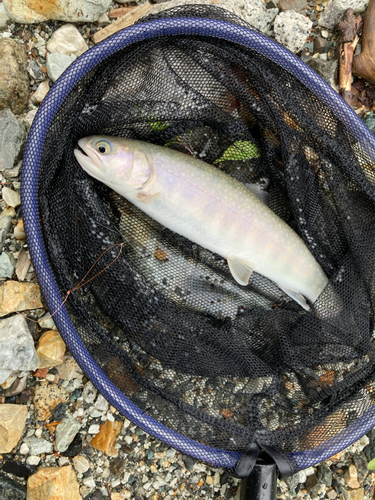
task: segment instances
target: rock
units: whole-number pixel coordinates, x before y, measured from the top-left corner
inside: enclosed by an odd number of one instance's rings
[[[95,400],[97,392],[96,388],[93,385],[89,380],[85,385],[84,388],[82,395],[84,401],[88,404],[92,404]]]
[[[69,55],[74,55],[79,56],[87,50],[88,50],[88,46],[84,39],[76,27],[72,24],[66,24],[60,28],[55,31],[50,39],[47,44],[47,48],[49,52],[54,53]]]
[[[353,9],[354,13],[357,13],[365,11],[368,6],[369,2],[369,0],[333,0],[333,2],[343,13],[346,9],[350,8]]]
[[[81,427],[80,422],[75,419],[70,413],[67,413],[61,423],[57,425],[55,433],[56,449],[58,452],[62,452],[66,451],[79,431]]]
[[[126,465],[125,461],[122,458],[118,457],[116,458],[110,462],[110,471],[114,476],[115,477],[120,476],[125,470]]]
[[[0,97],[0,109],[9,108],[15,114],[19,114],[23,112],[27,105],[29,94],[29,81],[27,71],[27,64],[28,60],[23,45],[11,39],[0,39],[0,86],[1,90]]]
[[[63,359],[63,363],[58,366],[57,371],[58,369],[58,374],[61,379],[69,381],[74,379],[83,377],[83,373],[79,366],[72,356],[71,354],[66,354]]]
[[[8,404],[0,404],[0,453],[8,453],[16,446],[20,439],[25,426],[27,415],[27,407],[22,405]]]
[[[369,473],[369,471],[367,467],[368,463],[365,454],[361,452],[357,454],[354,454],[352,458],[353,458],[354,464],[356,467],[358,475],[358,480],[361,485]]]
[[[333,475],[332,472],[328,466],[327,466],[324,462],[319,465],[318,466],[317,478],[319,482],[325,484],[329,488],[332,484],[332,479]]]
[[[362,488],[360,488],[353,490],[345,490],[346,496],[346,500],[364,500],[364,488],[360,487]]]
[[[21,119],[22,123],[25,125],[27,130],[29,130],[31,126],[36,114],[38,110],[39,109],[32,109],[23,117]]]
[[[106,455],[111,456],[117,456],[117,449],[114,447],[117,435],[121,432],[122,422],[116,421],[110,421],[106,420],[100,427],[99,433],[92,439],[91,444],[92,446],[100,451],[103,451]]]
[[[337,494],[335,490],[331,489],[333,490],[331,490],[326,494],[329,500],[333,500],[337,498]]]
[[[71,465],[68,466],[60,467],[40,468],[37,473],[28,479],[27,488],[27,500],[81,500],[77,478]]]
[[[332,1],[328,3],[323,12],[322,12],[318,21],[319,26],[327,28],[333,30],[336,25],[340,19],[344,11],[334,2]]]
[[[11,21],[9,17],[5,11],[4,5],[1,2],[0,5],[0,31],[6,29],[8,25]]]
[[[28,23],[37,23],[52,19],[60,21],[71,22],[88,23],[95,22],[102,14],[108,10],[112,0],[76,0],[73,2],[69,0],[58,0],[51,2],[51,0],[40,0],[36,2],[32,0],[4,0],[5,9],[10,18],[14,21],[25,24]]]
[[[26,130],[23,124],[20,123],[9,108],[0,111],[0,171],[12,168],[22,152],[27,138]],[[0,102],[1,100],[1,93],[0,95]],[[0,72],[1,74],[1,67]]]
[[[17,482],[1,473],[0,474],[0,500],[24,500],[26,496],[26,486],[23,485]]]
[[[358,481],[358,477],[357,470],[354,464],[351,464],[346,472],[344,476],[345,483],[351,488],[356,489],[360,487],[360,485]]]
[[[375,134],[375,113],[373,112],[369,114],[368,114],[364,120],[364,122],[369,129],[372,133],[374,136]]]
[[[19,176],[22,165],[22,161],[20,161],[12,168],[3,170],[2,175],[7,179],[18,177]]]
[[[16,398],[16,403],[19,404],[24,404],[33,399],[34,395],[34,389],[31,387],[27,388]]]
[[[0,316],[3,316],[15,311],[23,311],[27,309],[34,309],[44,307],[41,301],[40,286],[33,283],[22,283],[9,280],[0,288]],[[31,368],[25,368],[26,371]]]
[[[323,498],[324,493],[326,490],[326,486],[322,484],[316,484],[315,486],[310,489],[310,493],[311,497],[312,500],[318,500],[321,498]]]
[[[13,255],[5,252],[0,253],[0,276],[3,277],[12,278],[14,272],[15,266],[15,261]]]
[[[1,384],[2,389],[5,389],[3,390],[10,388],[13,383],[16,379],[17,377],[14,375],[10,376],[9,376],[4,383]]]
[[[317,58],[315,59],[308,55],[302,53],[301,58],[303,62],[304,62],[311,68],[315,71],[329,84],[335,89],[335,80],[334,76],[337,65],[337,60],[329,61],[324,61],[323,59]]]
[[[24,229],[23,219],[21,219],[15,227],[14,230],[14,235],[16,239],[22,240],[26,238],[25,232]]]
[[[4,215],[0,215],[0,251],[2,251],[5,239],[10,228],[11,224],[11,217]]]
[[[52,317],[51,317],[50,313],[47,313],[41,317],[38,322],[39,326],[42,328],[47,328],[50,330],[56,330],[56,326],[54,322]]]
[[[296,53],[302,48],[309,34],[312,27],[312,21],[311,21],[301,14],[291,11],[283,12],[277,15],[275,19],[274,26],[275,37],[277,41],[288,48],[291,52]]]
[[[11,397],[19,394],[25,389],[27,381],[27,377],[17,378],[19,377],[17,377],[10,387],[4,392],[5,397]]]
[[[283,12],[288,11],[290,10],[301,14],[305,14],[306,13],[307,5],[307,0],[280,0],[279,5],[281,11]]]
[[[76,58],[75,54],[70,56],[54,53],[48,55],[47,62],[47,67],[48,75],[54,83],[59,77],[68,67]]]
[[[271,25],[278,13],[278,8],[273,8],[267,9],[265,3],[261,0],[251,0],[243,3],[243,10],[240,11],[240,16],[247,22],[252,26],[269,35],[272,31],[271,29]]]
[[[7,205],[12,207],[15,208],[21,204],[21,201],[19,193],[5,186],[4,186],[2,190],[2,196]]]
[[[61,422],[64,417],[66,413],[67,406],[65,403],[61,403],[53,410],[52,415],[52,420],[56,422]]]
[[[28,455],[29,453],[29,448],[26,443],[22,443],[21,448],[20,446],[19,453],[22,455]]]
[[[53,444],[49,442],[44,439],[40,439],[35,436],[31,436],[27,437],[28,436],[24,437],[24,441],[28,446],[30,451],[28,452],[32,455],[40,455],[44,453],[52,453],[53,451]]]
[[[20,371],[31,370],[35,370],[39,361],[34,346],[34,341],[29,331],[26,320],[21,315],[14,315],[0,321],[0,383],[2,383],[11,375],[16,374]]]
[[[23,281],[25,278],[28,272],[31,262],[29,255],[25,248],[26,247],[22,247],[20,252],[18,255],[16,267],[16,274],[19,281]]]
[[[73,441],[65,452],[61,452],[61,455],[67,457],[74,457],[78,455],[82,450],[82,438],[80,434],[77,434],[74,439]]]
[[[42,66],[34,59],[33,59],[28,62],[27,70],[32,79],[38,82],[44,81],[46,78],[46,73],[42,70]]]
[[[41,458],[39,456],[31,455],[26,459],[26,463],[29,465],[36,466],[40,463]]]
[[[47,94],[49,90],[49,84],[47,80],[41,82],[32,97],[37,103],[41,103]]]
[[[46,367],[51,368],[62,364],[66,350],[66,346],[60,335],[57,331],[53,330],[49,330],[40,337],[38,345],[37,352],[39,359],[39,364],[38,368],[44,368]]]
[[[310,490],[311,489],[315,486],[317,485],[318,481],[316,474],[315,473],[313,474],[308,476],[306,480],[306,489]]]
[[[109,406],[109,404],[104,397],[100,394],[99,394],[97,399],[94,405],[94,408],[100,411],[105,412],[108,410]]]
[[[19,477],[28,477],[36,473],[37,472],[37,468],[35,466],[27,465],[22,464],[13,460],[9,460],[2,466],[2,471],[13,474]]]
[[[99,27],[103,27],[108,25],[111,22],[108,15],[105,12],[103,15],[98,18],[97,22],[97,26]]]
[[[49,419],[52,415],[52,411],[58,404],[62,403],[66,403],[70,400],[69,394],[64,388],[56,386],[58,385],[56,384],[45,381],[43,381],[36,386],[34,398],[34,403],[36,415],[36,420],[45,420]]]
[[[313,48],[314,46],[314,53],[323,53],[325,50],[326,45],[326,41],[323,37],[319,37],[319,36],[315,38]]]
[[[82,474],[88,471],[91,467],[89,460],[85,457],[81,455],[74,457],[73,460],[74,466],[77,472]]]

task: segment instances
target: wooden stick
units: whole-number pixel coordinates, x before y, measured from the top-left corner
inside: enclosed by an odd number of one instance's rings
[[[361,77],[369,81],[370,83],[375,84],[375,0],[370,0],[366,13],[364,23],[361,44],[361,53],[354,57],[352,70],[354,75]]]
[[[347,103],[351,105],[352,95],[351,89],[352,79],[352,65],[354,52],[359,39],[357,33],[362,24],[362,19],[359,15],[356,19],[352,9],[347,9],[344,14],[341,22],[339,22],[337,26],[339,31],[339,47],[340,51],[339,62],[339,89],[340,94]]]
[[[96,44],[100,42],[109,36],[133,24],[147,13],[153,6],[153,5],[149,3],[145,3],[137,7],[136,7],[124,16],[116,20],[116,21],[94,34],[93,40]]]

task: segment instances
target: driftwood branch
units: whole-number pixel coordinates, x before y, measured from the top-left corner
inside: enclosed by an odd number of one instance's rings
[[[342,20],[337,25],[339,32],[339,49],[340,53],[339,60],[339,84],[340,94],[346,102],[350,104],[353,96],[351,91],[352,77],[352,71],[353,55],[359,39],[357,34],[362,25],[362,18],[359,16],[355,17],[352,9],[347,9],[344,14]]]
[[[375,84],[375,0],[370,0],[366,13],[363,28],[361,44],[361,53],[354,57],[353,62],[352,71],[354,75],[361,77],[373,84]]]

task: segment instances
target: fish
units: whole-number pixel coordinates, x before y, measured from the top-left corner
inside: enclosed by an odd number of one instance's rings
[[[257,195],[257,190],[243,184],[214,166],[190,156],[165,147],[131,139],[103,136],[81,137],[74,152],[79,165],[92,177],[105,184],[162,225],[206,249],[226,259],[232,276],[239,285],[247,286],[254,271],[269,279],[307,311],[311,308],[307,300],[313,305],[328,283],[328,278],[300,236],[284,221],[273,212]]]

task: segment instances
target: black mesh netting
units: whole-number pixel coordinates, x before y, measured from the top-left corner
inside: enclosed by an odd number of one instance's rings
[[[373,338],[375,266],[375,167],[352,134],[324,103],[288,72],[253,50],[216,38],[204,36],[164,36],[132,44],[101,61],[75,86],[56,114],[44,142],[38,187],[39,207],[45,247],[62,296],[81,280],[93,263],[114,243],[124,243],[120,257],[86,286],[71,294],[66,305],[76,328],[94,359],[119,389],[125,393],[145,413],[191,439],[222,450],[243,452],[253,440],[259,439],[288,456],[294,470],[313,463],[313,450],[360,418],[375,403]],[[72,154],[79,138],[94,134],[134,138],[168,147],[205,160],[244,183],[261,183],[269,194],[269,206],[300,235],[331,281],[308,313],[270,281],[254,272],[248,287],[240,287],[230,275],[226,261],[156,223],[110,189],[86,175]],[[236,17],[214,7],[190,6],[161,13],[156,17],[205,17],[240,23]],[[235,151],[239,141],[247,141],[258,146],[261,155],[245,159]],[[117,246],[104,254],[90,275],[94,275],[113,261],[119,250]],[[306,451],[304,462],[293,462],[293,453]],[[342,301],[339,314],[333,314],[338,293]],[[232,145],[231,158],[217,162]]]

